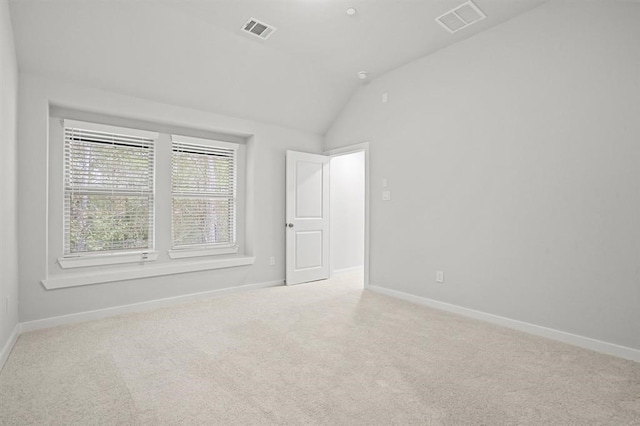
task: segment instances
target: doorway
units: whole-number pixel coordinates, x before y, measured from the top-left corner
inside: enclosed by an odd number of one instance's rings
[[[350,281],[357,281],[359,286],[364,286],[368,281],[367,218],[368,214],[367,197],[367,147],[363,144],[349,148],[326,152],[330,157],[330,252],[331,277],[341,276]]]
[[[321,155],[287,150],[286,163],[286,215],[285,222],[286,244],[286,285],[292,285],[330,278],[341,278],[360,288],[369,286],[369,228],[369,142],[332,150]],[[335,177],[331,172],[331,168],[335,169]],[[329,225],[333,221],[337,224]]]

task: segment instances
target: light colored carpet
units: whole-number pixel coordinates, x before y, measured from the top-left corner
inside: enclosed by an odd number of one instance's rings
[[[404,302],[362,290],[353,275],[323,282],[265,289],[140,313],[22,334],[0,376],[0,425],[53,424],[57,425],[128,424],[247,424],[406,425],[640,425],[640,364],[635,363]]]

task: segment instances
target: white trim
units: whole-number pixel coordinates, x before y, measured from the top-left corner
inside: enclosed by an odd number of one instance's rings
[[[147,131],[133,128],[129,128],[82,121],[67,119],[63,119],[63,123],[64,127],[76,128],[93,131],[111,133],[120,135],[124,135],[156,140],[159,136],[158,132]]]
[[[141,312],[158,308],[177,305],[183,303],[211,298],[226,294],[242,292],[263,288],[279,286],[284,284],[284,280],[276,280],[267,282],[250,284],[234,287],[230,287],[202,292],[159,299],[143,302],[77,313],[24,322],[20,324],[20,328],[21,332],[25,332],[86,321],[99,319],[116,316],[124,314]]]
[[[370,198],[370,142],[363,142],[357,144],[331,149],[324,152],[324,155],[328,155],[331,157],[359,152],[364,152],[365,158],[365,218],[364,271],[364,288],[367,289],[370,284]]]
[[[1,372],[13,348],[14,347],[21,332],[21,323],[16,324],[12,333],[4,346],[0,352],[0,372]]]
[[[234,254],[238,252],[238,246],[234,246],[230,247],[209,248],[193,249],[177,249],[171,250],[167,253],[171,259],[176,259],[196,257],[217,255],[230,254]]]
[[[125,253],[105,253],[58,258],[58,263],[63,269],[117,264],[132,263],[156,261],[158,257],[158,252],[148,252]]]
[[[363,265],[361,265],[352,267],[337,269],[332,271],[333,274],[343,274],[351,272],[359,271],[363,271],[364,267]]]
[[[49,290],[70,287],[135,279],[183,273],[216,269],[251,265],[255,263],[255,257],[241,256],[243,257],[237,257],[218,259],[211,259],[189,262],[140,265],[141,267],[137,269],[126,269],[103,271],[94,271],[90,273],[82,274],[67,274],[53,275],[41,281],[45,288]]]
[[[211,146],[218,147],[235,150],[238,150],[239,144],[235,143],[222,141],[211,139],[200,138],[180,135],[171,134],[171,138],[172,142],[180,142],[199,145]]]
[[[363,151],[367,151],[369,148],[369,142],[364,142],[356,144],[337,148],[330,149],[324,152],[324,155],[335,156],[340,155],[344,155]]]
[[[461,315],[467,317],[525,332],[530,334],[547,338],[580,347],[634,361],[640,362],[640,350],[619,345],[537,325],[495,315],[435,300],[398,291],[374,285],[370,285],[368,289],[377,293],[425,306]]]

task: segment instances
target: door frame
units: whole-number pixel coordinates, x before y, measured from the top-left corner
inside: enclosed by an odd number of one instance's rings
[[[369,278],[370,266],[370,178],[370,156],[369,158],[370,145],[368,141],[324,151],[323,155],[328,155],[331,159],[334,157],[360,152],[364,152],[365,170],[365,198],[364,239],[364,287],[368,288],[370,284]],[[330,273],[333,277],[333,269],[330,262]]]

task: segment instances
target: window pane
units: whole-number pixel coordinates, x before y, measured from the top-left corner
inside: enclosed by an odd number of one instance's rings
[[[121,196],[78,194],[79,193],[70,194],[70,253],[79,253],[134,249],[147,249],[149,245],[149,214],[151,201],[149,196]]]
[[[181,137],[173,136],[172,170],[172,247],[177,248],[200,247],[210,245],[222,245],[229,246],[235,244],[235,207],[236,187],[235,172],[237,148],[221,141],[219,146],[214,142],[200,144],[191,140],[182,141]]]
[[[70,140],[68,164],[69,170],[67,186],[69,187],[87,189],[93,188],[98,189],[127,189],[131,190],[146,189],[151,186],[150,179],[152,175],[150,171],[151,159],[150,147],[124,146],[86,140],[75,140]]]
[[[229,244],[234,242],[233,227],[234,203],[233,199],[199,197],[184,197],[174,196],[172,204],[173,216],[173,241],[175,247],[194,245],[221,244]]]
[[[233,158],[218,155],[182,152],[173,152],[173,172],[172,187],[174,192],[205,192],[213,194],[229,195],[233,195]]]
[[[91,129],[92,123],[86,123],[87,129],[65,126],[65,189],[64,254],[92,253],[125,250],[148,250],[153,249],[154,140],[143,136],[127,135],[127,129],[116,129],[114,133]]]

